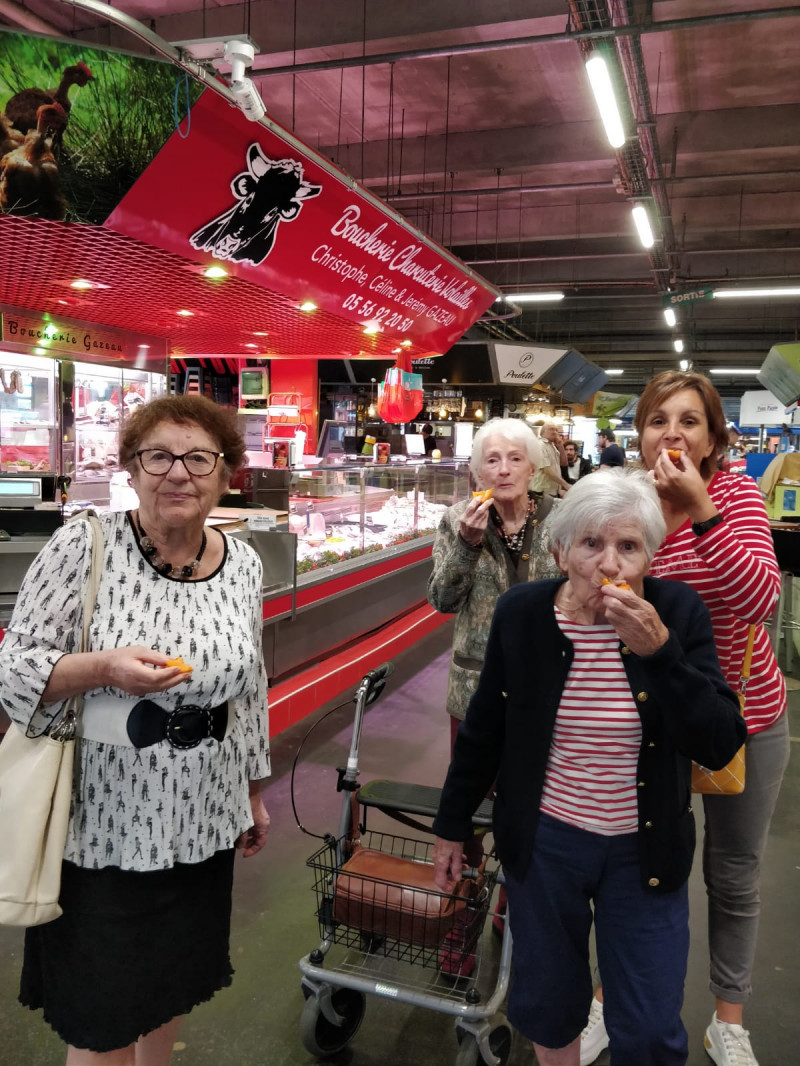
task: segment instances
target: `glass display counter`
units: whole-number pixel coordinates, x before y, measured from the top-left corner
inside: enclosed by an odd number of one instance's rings
[[[289,530],[298,536],[297,557],[298,575],[308,574],[377,553],[391,551],[433,535],[446,508],[469,494],[469,471],[467,462],[377,464],[349,462],[345,464],[293,469],[289,492]]]
[[[138,407],[163,393],[166,387],[166,376],[145,371],[105,367],[93,364],[74,363],[73,401],[75,447],[71,465],[65,453],[65,472],[72,475],[76,483],[108,484],[111,474],[119,470],[119,436],[126,417]],[[86,494],[72,492],[73,497],[84,499]],[[93,487],[89,492],[94,497],[98,492]]]
[[[53,360],[2,351],[0,355],[0,470],[11,473],[40,472],[55,472],[57,468],[57,441],[55,406],[57,365]]]

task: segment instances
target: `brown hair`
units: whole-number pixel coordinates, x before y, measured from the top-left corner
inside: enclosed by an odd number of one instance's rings
[[[709,433],[714,445],[713,452],[700,463],[700,472],[705,477],[711,476],[717,467],[717,456],[728,448],[728,435],[727,424],[719,394],[707,377],[698,373],[678,371],[665,371],[655,376],[646,386],[638,402],[634,418],[634,425],[641,438],[648,419],[653,411],[667,398],[684,389],[691,389],[697,392],[701,399],[708,423]]]
[[[123,467],[129,470],[134,462],[136,453],[145,437],[160,423],[169,422],[179,425],[194,424],[205,430],[217,443],[220,451],[224,452],[224,465],[229,478],[242,466],[246,464],[245,444],[235,413],[231,409],[221,407],[204,397],[195,395],[171,395],[158,398],[140,407],[126,420],[120,443],[120,460]]]

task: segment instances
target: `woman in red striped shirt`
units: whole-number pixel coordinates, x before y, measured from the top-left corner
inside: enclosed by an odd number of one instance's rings
[[[750,994],[760,906],[759,873],[770,824],[789,754],[785,683],[764,627],[780,592],[780,575],[762,495],[752,479],[717,471],[717,456],[728,447],[728,431],[719,395],[706,376],[670,371],[657,375],[642,392],[635,416],[643,463],[653,474],[667,526],[667,536],[652,560],[651,575],[688,582],[699,592],[710,612],[721,667],[729,685],[737,688],[750,625],[757,625],[745,711],[748,733],[746,752],[746,788],[740,796],[704,796],[705,826],[703,861],[709,904],[710,988],[716,999],[716,1010],[705,1035],[704,1047],[717,1066],[759,1066],[743,1022],[743,1006]],[[602,1009],[596,998],[582,1041],[581,1064],[591,1063],[608,1042],[603,1033]]]

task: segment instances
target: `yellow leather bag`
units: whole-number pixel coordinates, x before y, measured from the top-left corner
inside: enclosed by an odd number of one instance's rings
[[[742,793],[745,787],[745,745],[742,745],[729,763],[719,770],[710,770],[693,761],[692,766],[692,792],[701,794],[734,795]],[[747,682],[749,678],[756,626],[750,625],[747,644],[740,677],[740,683],[738,695],[741,713],[744,714]]]

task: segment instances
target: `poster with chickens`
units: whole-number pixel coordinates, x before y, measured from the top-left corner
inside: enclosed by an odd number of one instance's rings
[[[96,224],[103,223],[167,141],[200,93],[200,87],[188,81],[169,63],[62,40],[29,36],[0,29],[0,213]]]

